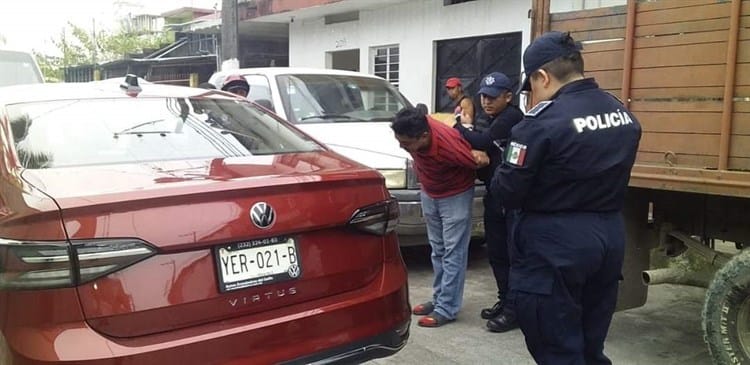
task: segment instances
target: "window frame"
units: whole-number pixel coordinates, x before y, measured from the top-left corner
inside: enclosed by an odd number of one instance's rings
[[[371,48],[371,56],[372,74],[383,78],[397,88],[399,87],[400,81],[400,48],[399,44],[393,44],[391,45],[379,46]],[[380,63],[377,61],[378,57],[383,57],[384,55],[386,59],[386,63]],[[377,66],[384,66],[386,67],[385,71],[377,71]],[[398,76],[394,79],[391,78],[391,74],[395,72]],[[395,62],[391,61],[394,55],[398,58]],[[398,65],[395,71],[392,68],[393,65]],[[379,52],[384,50],[385,54],[379,54]],[[395,48],[395,54],[392,52]]]

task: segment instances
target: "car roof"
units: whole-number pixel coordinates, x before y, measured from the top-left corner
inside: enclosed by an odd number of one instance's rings
[[[383,79],[379,77],[369,74],[359,72],[340,70],[316,68],[294,67],[262,67],[260,68],[245,68],[220,71],[215,73],[211,78],[215,78],[217,76],[227,77],[228,75],[239,74],[245,75],[250,74],[263,74],[271,76],[294,74],[308,74],[331,75],[339,75],[365,77],[377,79]]]
[[[10,52],[24,54],[31,55],[33,56],[32,52],[28,51],[23,49],[11,48],[4,46],[2,47],[0,47],[0,51],[5,52]]]
[[[99,81],[80,83],[54,83],[19,85],[0,87],[0,104],[10,104],[59,100],[82,99],[123,98],[131,98],[120,85],[125,78],[118,78]],[[139,84],[142,90],[135,97],[175,97],[179,98],[202,97],[235,98],[233,95],[217,90],[158,84],[150,83],[139,79]]]

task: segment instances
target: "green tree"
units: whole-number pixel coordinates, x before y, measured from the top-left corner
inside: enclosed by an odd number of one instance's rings
[[[99,64],[119,59],[125,58],[130,54],[140,53],[146,50],[160,47],[169,42],[166,33],[150,34],[145,35],[133,33],[123,29],[116,32],[99,31],[94,34],[87,29],[69,22],[58,38],[53,38],[52,41],[61,56],[51,56],[35,52],[37,60],[47,80],[51,82],[64,80],[63,73],[65,67],[84,65]]]
[[[64,69],[61,57],[50,56],[34,51],[34,55],[46,82],[59,82],[64,81],[64,74],[63,76]]]

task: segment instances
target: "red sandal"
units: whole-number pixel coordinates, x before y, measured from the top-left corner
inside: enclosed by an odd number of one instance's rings
[[[414,315],[427,315],[433,312],[434,310],[434,306],[432,302],[427,302],[420,304],[413,307],[412,312]]]
[[[436,312],[432,312],[424,317],[420,318],[417,324],[422,327],[439,327],[451,322],[455,320],[443,316]]]

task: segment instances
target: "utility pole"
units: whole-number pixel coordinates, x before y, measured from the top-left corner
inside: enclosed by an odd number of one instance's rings
[[[93,46],[92,53],[92,63],[96,68],[97,60],[97,43],[96,26],[96,22],[95,18],[92,18],[92,48]]]
[[[221,52],[222,68],[224,68],[227,60],[234,60],[239,68],[238,53],[239,55],[238,23],[239,19],[238,14],[238,0],[222,0],[222,7],[221,16],[222,20],[221,31]]]

